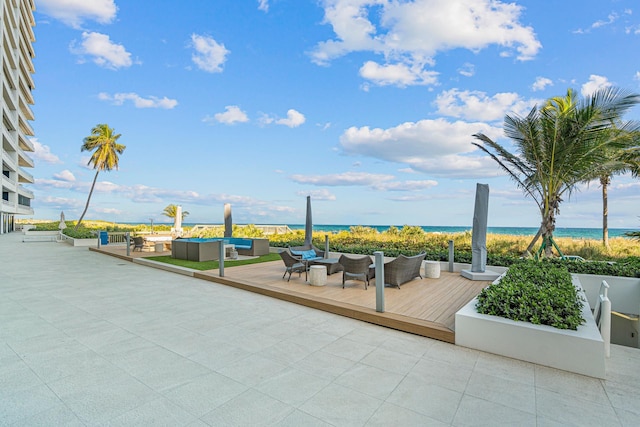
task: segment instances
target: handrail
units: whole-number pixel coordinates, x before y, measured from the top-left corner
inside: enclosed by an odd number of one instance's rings
[[[605,351],[605,356],[610,357],[611,326],[611,303],[608,297],[608,292],[609,286],[607,282],[603,280],[600,287],[599,294],[594,311],[594,318],[604,341]]]

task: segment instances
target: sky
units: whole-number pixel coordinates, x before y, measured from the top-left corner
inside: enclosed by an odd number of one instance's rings
[[[116,171],[100,172],[86,218],[120,222],[170,222],[161,212],[169,203],[183,206],[189,223],[223,223],[224,203],[230,203],[235,224],[304,224],[307,195],[311,196],[314,224],[462,226],[472,225],[476,183],[490,185],[488,226],[539,227],[538,206],[498,169],[496,163],[471,144],[479,131],[510,148],[501,128],[506,114],[526,115],[533,107],[572,88],[583,96],[610,85],[640,93],[640,4],[635,0],[498,1],[494,0],[158,0],[36,0],[35,27],[34,153],[33,218],[57,220],[63,210],[68,220],[80,217],[95,173],[80,147],[95,125],[106,123],[122,136],[117,141],[126,146]],[[601,187],[598,182],[583,185],[561,204],[557,227],[602,227]],[[640,228],[640,180],[615,175],[609,190],[609,228]],[[624,118],[640,120],[640,109],[636,107]]]

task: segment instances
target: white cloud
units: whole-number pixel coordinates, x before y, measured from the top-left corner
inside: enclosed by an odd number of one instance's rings
[[[358,172],[346,172],[340,174],[318,175],[294,175],[290,177],[293,181],[298,183],[319,186],[364,186],[376,191],[390,191],[394,192],[419,191],[431,188],[437,185],[436,181],[430,180],[396,181],[393,175]],[[299,195],[305,195],[310,194],[314,199],[319,198],[324,194],[329,194],[327,190],[319,190],[320,194],[314,196],[313,192],[298,192]]]
[[[211,37],[202,35],[192,34],[191,39],[192,44],[191,45],[195,51],[192,55],[192,60],[201,70],[212,73],[217,73],[222,72],[222,65],[226,62],[227,56],[230,53],[223,44],[219,43]]]
[[[292,108],[287,111],[287,118],[280,119],[275,121],[276,124],[284,125],[292,128],[297,127],[303,124],[306,120],[305,116],[301,113]]]
[[[72,182],[76,181],[76,178],[72,172],[68,170],[64,170],[52,176],[56,179],[63,181]]]
[[[550,79],[544,77],[538,76],[532,86],[532,90],[535,91],[539,91],[543,90],[547,87],[549,86],[553,86],[553,81]]]
[[[214,120],[223,123],[228,124],[232,124],[240,122],[245,122],[249,121],[247,114],[241,110],[238,106],[225,106],[225,112],[221,113],[214,114]],[[210,121],[209,119],[204,121]]]
[[[300,196],[311,196],[311,199],[315,201],[332,201],[336,200],[336,196],[326,189],[319,189],[321,190],[301,191],[295,193]]]
[[[57,164],[62,163],[58,156],[52,153],[49,146],[42,144],[35,138],[30,138],[30,140],[34,146],[34,152],[30,154],[33,159],[45,162],[51,164]]]
[[[37,0],[37,7],[38,11],[57,19],[74,28],[80,28],[81,24],[86,20],[93,20],[102,24],[107,24],[113,21],[117,12],[117,8],[113,0]]]
[[[608,81],[607,77],[591,74],[588,82],[582,85],[581,90],[581,94],[586,97],[591,95],[600,89],[612,86],[612,83]]]
[[[360,75],[364,78],[371,81],[380,86],[391,85],[396,85],[402,87],[410,85],[432,85],[437,83],[438,72],[422,70],[422,67],[411,66],[403,63],[381,65],[373,61],[367,61],[360,69]]]
[[[375,184],[372,187],[377,190],[382,191],[418,191],[431,188],[437,185],[437,181],[431,180],[414,180],[410,181],[406,181],[386,182]]]
[[[475,75],[475,65],[470,63],[466,63],[458,70],[459,74],[460,74],[466,77],[471,77]]]
[[[70,48],[71,52],[78,55],[88,55],[93,58],[93,62],[100,66],[111,69],[116,69],[124,67],[128,67],[132,65],[131,53],[127,52],[123,45],[112,42],[108,35],[95,32],[82,32],[82,40],[79,47],[75,41],[71,43]]]
[[[390,162],[406,164],[415,170],[436,175],[463,177],[491,176],[496,174],[495,162],[486,157],[477,157],[470,155],[478,149],[471,144],[473,134],[481,132],[493,139],[501,137],[503,129],[480,122],[471,123],[462,121],[450,122],[444,119],[438,119],[404,123],[388,129],[361,127],[351,127],[340,136],[340,143],[345,153],[362,155]]]
[[[290,177],[296,183],[320,186],[371,186],[386,181],[390,181],[394,179],[394,175],[382,174],[376,174],[361,172],[347,172],[340,174],[318,175],[309,176],[297,174]]]
[[[463,91],[456,88],[443,92],[437,96],[435,103],[438,108],[438,113],[443,115],[471,120],[476,120],[491,121],[502,120],[506,114],[513,113],[520,115],[526,115],[531,108],[536,105],[539,101],[534,99],[528,100],[524,100],[516,93],[510,92],[502,93],[498,93],[490,97],[485,92],[475,91]]]
[[[637,71],[634,76],[634,80],[636,80],[640,81],[640,71]]]
[[[320,65],[326,65],[334,59],[352,52],[370,52],[385,57],[385,65],[380,65],[370,61],[361,67],[360,74],[366,78],[373,77],[375,82],[387,84],[425,84],[435,76],[424,68],[434,64],[434,58],[438,53],[455,49],[466,49],[476,52],[492,45],[502,46],[504,54],[511,55],[514,50],[518,60],[529,60],[536,56],[541,46],[532,28],[523,26],[519,21],[523,8],[513,3],[504,3],[494,0],[420,0],[403,2],[382,0],[322,0],[325,13],[324,22],[332,26],[336,38],[318,43],[310,54],[314,62]]]
[[[56,208],[63,209],[67,210],[77,208],[84,206],[84,201],[77,199],[73,199],[60,197],[48,196],[40,196],[33,200],[35,204],[41,204],[50,206]]]
[[[112,95],[105,93],[99,93],[98,97],[100,100],[109,101],[116,105],[123,105],[125,101],[131,101],[136,108],[153,108],[172,109],[178,105],[177,100],[165,97],[161,98],[151,96],[144,98],[135,93],[116,93]]]
[[[258,0],[258,9],[265,12],[268,12],[269,9],[269,5],[268,0]]]

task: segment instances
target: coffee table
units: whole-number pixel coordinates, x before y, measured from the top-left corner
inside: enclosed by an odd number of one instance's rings
[[[339,258],[327,258],[323,259],[319,259],[312,262],[315,265],[323,265],[326,267],[328,276],[329,275],[343,270],[343,266],[339,262]]]

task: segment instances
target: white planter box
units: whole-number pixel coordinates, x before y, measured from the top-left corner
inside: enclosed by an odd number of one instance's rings
[[[458,345],[572,372],[599,378],[605,378],[605,360],[604,343],[596,324],[588,304],[585,302],[582,313],[586,323],[580,326],[577,331],[563,330],[544,325],[536,325],[526,322],[513,321],[502,317],[480,314],[476,310],[477,299],[475,298],[455,314],[455,340]],[[580,293],[585,296],[578,280],[574,275],[574,285],[580,289]]]

